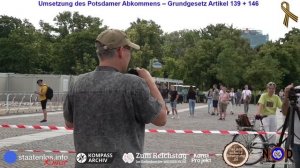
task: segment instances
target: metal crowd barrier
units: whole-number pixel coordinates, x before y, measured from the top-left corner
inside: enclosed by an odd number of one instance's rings
[[[41,111],[41,104],[38,99],[38,95],[37,95],[33,93],[18,93],[9,92],[5,93],[0,93],[0,115],[3,115],[15,113],[25,113],[36,112]],[[62,110],[63,106],[63,103],[65,98],[66,92],[54,92],[52,100],[48,100],[47,105],[47,111],[58,111]]]

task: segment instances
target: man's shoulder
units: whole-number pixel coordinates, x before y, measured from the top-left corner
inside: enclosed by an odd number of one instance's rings
[[[76,77],[76,82],[82,80],[86,78],[88,78],[92,76],[92,73],[93,75],[95,71],[90,71],[92,72],[88,72],[83,74],[78,75],[77,79]]]
[[[123,78],[129,81],[141,82],[144,80],[142,78],[136,75],[130,74],[129,74],[125,73],[127,74],[122,74],[121,73],[120,78]]]
[[[95,87],[107,86],[110,88],[118,88],[121,90],[125,90],[128,92],[132,91],[132,90],[136,91],[141,90],[145,90],[147,89],[147,85],[145,81],[140,77],[135,75],[129,74],[125,74],[118,72],[112,73],[108,75],[109,74],[104,74],[100,73],[97,71],[94,71],[79,75],[74,83],[74,87],[79,88],[88,86]]]
[[[135,75],[131,74],[124,74],[119,72],[115,72],[117,73],[114,73],[113,79],[117,80],[121,80],[123,82],[142,82],[143,80],[143,79]],[[93,71],[83,74],[79,75],[76,81],[86,81],[87,79],[91,79],[96,77],[94,76],[97,71]]]

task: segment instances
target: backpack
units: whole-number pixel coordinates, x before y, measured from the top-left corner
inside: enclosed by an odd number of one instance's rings
[[[238,119],[236,119],[236,123],[241,127],[251,127],[252,126],[247,115],[248,114],[240,114],[242,115],[238,115]]]
[[[53,89],[51,87],[47,86],[46,98],[50,100],[53,98]]]

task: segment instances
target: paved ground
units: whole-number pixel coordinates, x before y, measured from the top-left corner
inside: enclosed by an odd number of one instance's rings
[[[17,151],[18,159],[16,163],[9,165],[4,162],[3,157],[5,149],[28,150],[66,150],[64,151],[74,150],[73,143],[73,138],[71,132],[61,131],[34,130],[26,129],[20,129],[0,128],[0,153],[1,157],[0,162],[0,168],[26,168],[53,167],[54,163],[45,163],[44,157],[52,157],[59,161],[57,167],[74,167],[75,159],[75,154],[63,154],[47,153],[43,152],[39,153]],[[146,133],[144,152],[149,153],[193,154],[206,154],[210,153],[221,154],[224,148],[232,139],[233,135],[222,135],[212,134],[208,135],[200,134],[179,134],[157,133]],[[236,130],[236,125],[234,121],[237,117],[237,114],[243,110],[243,107],[234,107],[235,115],[228,114],[225,121],[218,120],[218,116],[214,116],[208,115],[206,104],[197,104],[197,109],[193,118],[188,116],[188,104],[179,104],[178,106],[180,119],[171,119],[171,116],[168,116],[168,121],[166,126],[162,127],[157,127],[153,125],[147,125],[147,129],[160,129],[164,130],[168,129],[185,130]],[[183,163],[159,163],[161,164],[152,163],[142,164],[146,168],[183,168],[200,167],[209,168],[226,168],[228,167],[220,156],[211,156],[206,159],[202,159],[203,163],[192,163],[192,159],[189,155]],[[41,113],[29,115],[0,116],[0,124],[8,123],[13,125],[17,124],[34,125],[38,124],[42,117]],[[52,112],[49,116],[49,122],[43,125],[50,125],[63,126],[63,118],[61,112]],[[245,167],[272,167],[266,163],[262,164],[259,163],[253,166],[242,166]],[[254,114],[256,110],[256,106],[250,104],[250,114]],[[29,157],[39,157],[37,161],[28,160]],[[282,122],[282,117],[278,113],[278,123]],[[283,167],[281,164],[275,167]]]

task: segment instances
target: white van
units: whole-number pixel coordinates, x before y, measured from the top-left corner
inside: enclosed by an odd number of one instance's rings
[[[181,102],[187,103],[188,101],[187,102],[187,97],[188,91],[191,85],[173,85],[177,91],[180,97],[179,98],[178,103],[183,103]],[[194,85],[193,87],[195,90],[196,92],[196,88]]]

